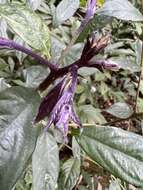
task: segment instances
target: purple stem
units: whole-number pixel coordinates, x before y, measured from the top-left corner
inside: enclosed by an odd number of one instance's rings
[[[85,17],[83,21],[82,21],[80,26],[78,30],[78,34],[80,34],[83,30],[84,28],[90,20],[94,15],[96,10],[96,0],[88,0],[87,5],[87,9]]]
[[[87,6],[86,17],[85,15],[85,20],[89,20],[88,21],[94,16],[96,8],[96,0],[88,0]]]
[[[71,70],[74,76],[75,75],[77,75],[77,70],[82,67],[94,67],[100,69],[102,69],[102,67],[111,70],[117,70],[119,69],[118,65],[110,60],[97,60],[94,62],[89,62],[89,60],[86,61],[86,60],[83,61],[80,59],[76,61],[70,65],[66,66],[62,68],[59,68],[40,56],[29,49],[22,46],[14,42],[14,41],[2,38],[0,38],[0,46],[7,48],[12,48],[25,53],[30,56],[37,60],[44,65],[48,66],[50,68],[51,72],[47,78],[41,83],[38,89],[42,91],[46,89],[50,84],[58,78],[63,77],[71,68]],[[76,76],[74,77],[76,80]]]
[[[6,39],[4,38],[0,38],[0,45],[1,47],[10,48],[20,51],[27,54],[28,55],[29,55],[34,58],[34,59],[38,61],[42,64],[48,66],[51,71],[56,71],[58,69],[57,66],[56,66],[52,64],[47,60],[43,58],[39,55],[30,50],[31,49],[25,48],[25,47],[18,44],[12,40]]]
[[[95,61],[89,62],[88,61],[87,67],[93,67],[97,68],[99,67],[97,66],[102,67],[109,70],[113,71],[117,71],[121,68],[120,67],[117,63],[113,61],[108,59],[109,60],[97,60],[94,62]]]
[[[63,77],[68,71],[69,73],[69,70],[76,66],[77,68],[78,69],[82,67],[91,67],[96,68],[102,71],[103,68],[111,70],[118,70],[120,69],[118,65],[115,63],[108,60],[97,60],[93,62],[84,62],[82,65],[80,61],[81,60],[78,60],[76,61],[70,65],[58,69],[57,72],[50,73],[50,75],[40,84],[38,89],[42,91],[43,91],[53,82],[58,78]]]
[[[75,33],[71,41],[67,47],[63,51],[59,60],[59,62],[61,62],[62,63],[64,58],[68,53],[70,50],[72,46],[76,41],[80,34],[84,29],[88,23],[94,15],[96,10],[96,0],[88,0],[87,7],[87,9],[85,17],[82,21],[79,27]]]

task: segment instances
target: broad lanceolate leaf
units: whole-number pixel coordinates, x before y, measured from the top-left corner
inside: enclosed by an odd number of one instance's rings
[[[27,4],[34,10],[38,9],[42,1],[43,0],[27,0]]]
[[[81,150],[81,149],[78,143],[77,142],[77,141],[73,135],[72,142],[72,151],[74,158],[76,158],[80,159],[80,158],[81,154],[80,156]]]
[[[127,118],[132,115],[133,111],[131,109],[128,104],[119,102],[116,103],[112,105],[112,106],[107,109],[106,108],[106,112],[107,112],[114,116],[118,118],[124,118],[122,119]]]
[[[51,36],[51,60],[56,63],[60,57],[61,56],[61,52],[62,52],[64,48],[65,50],[66,45],[64,44],[63,40],[62,40],[55,36]]]
[[[79,0],[62,0],[58,5],[56,9],[56,24],[59,25],[57,24],[62,24],[64,21],[68,19],[72,16],[73,16],[73,15],[79,7]]]
[[[102,6],[104,4],[105,0],[97,0],[97,4],[98,6]]]
[[[8,23],[14,32],[18,34],[22,39],[32,47],[35,49],[42,51],[45,54],[47,54],[49,49],[49,33],[48,29],[39,16],[30,9],[19,4],[5,4],[0,6],[0,16],[4,18]]]
[[[100,30],[106,26],[106,25],[111,23],[113,19],[112,17],[101,15],[95,15],[87,24],[84,28],[82,32],[80,34],[77,40],[77,42],[82,42],[86,39],[88,35],[92,33],[92,32],[96,30]]]
[[[5,90],[5,89],[10,87],[11,86],[7,83],[6,82],[4,78],[0,78],[0,92],[4,90]]]
[[[121,182],[117,179],[118,180],[113,180],[111,181],[109,186],[109,190],[121,190],[120,183]]]
[[[8,38],[7,29],[7,24],[5,20],[4,19],[0,19],[0,36],[6,38]]]
[[[41,134],[38,139],[35,151],[33,155],[32,163],[33,171],[33,190],[52,190],[56,189],[58,176],[59,172],[59,153],[57,144],[54,137],[49,133],[47,132]]]
[[[87,154],[91,158],[102,166],[109,171],[114,175],[128,182],[137,186],[143,186],[143,140],[142,136],[137,135],[133,133],[125,131],[121,129],[110,127],[92,126],[94,127],[88,128],[84,128],[84,129],[80,136],[77,136],[77,138],[78,142],[83,149]]]
[[[31,89],[24,88],[20,87],[12,87],[5,90],[0,93],[0,150],[0,188],[4,190],[11,190],[25,168],[28,161],[35,147],[37,136],[37,128],[32,127],[32,122],[34,117],[36,113],[39,102],[39,96],[36,92]]]
[[[17,43],[25,47],[29,48],[29,46],[24,42],[22,38],[21,38],[17,35],[15,35],[13,40]],[[15,51],[16,55],[16,56],[21,63],[22,63],[24,59],[25,59],[27,55],[24,53],[17,50]]]
[[[77,43],[75,44],[71,47],[70,51],[65,57],[63,63],[64,61],[64,65],[66,65],[70,64],[75,61],[79,58],[80,58],[84,44],[82,43]]]
[[[23,73],[26,84],[24,85],[27,87],[35,88],[39,86],[39,85],[47,76],[49,72],[49,71],[42,66],[38,65],[37,66],[33,66],[29,67],[28,68],[23,70]]]
[[[102,8],[97,11],[98,14],[103,15],[115,17],[119,19],[125,20],[138,21],[143,21],[143,15],[127,0],[109,0],[107,1],[106,1]]]
[[[0,0],[0,4],[4,4],[8,2],[8,0]]]
[[[82,105],[79,107],[80,113],[81,111],[81,115],[83,118],[83,122],[95,123],[95,122],[99,124],[107,123],[106,122],[106,121],[104,117],[100,112],[102,111],[98,109],[97,109],[91,105],[90,104],[88,105]]]
[[[90,68],[86,67],[83,67],[79,69],[78,72],[78,73],[84,77],[85,77],[95,74],[98,70],[96,68],[92,68],[88,67]]]
[[[61,174],[59,180],[59,190],[72,190],[74,186],[75,186],[79,176],[80,172],[80,160],[77,158],[70,158],[70,159],[66,161],[63,165],[61,170]]]

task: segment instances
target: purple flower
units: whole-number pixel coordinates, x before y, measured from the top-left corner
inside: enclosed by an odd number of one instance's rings
[[[67,142],[68,126],[69,121],[72,121],[77,124],[77,126],[81,127],[81,123],[75,112],[73,108],[73,102],[74,92],[76,87],[77,81],[77,68],[78,67],[74,66],[71,68],[70,75],[71,76],[67,76],[69,80],[69,81],[65,87],[64,91],[63,92],[59,98],[50,115],[47,126],[46,125],[46,130],[50,127],[52,123],[54,124],[56,128],[57,128],[62,132],[64,139],[65,142]]]
[[[98,39],[96,39],[96,34],[94,31],[87,39],[87,41],[83,49],[82,54],[80,60],[80,67],[84,65],[84,66],[88,65],[88,63],[94,56],[98,54],[102,51],[104,50],[104,49],[108,44],[110,40],[110,36],[108,34]]]
[[[49,119],[47,125],[45,129],[46,130],[50,127],[52,123],[56,126],[55,127],[59,129],[63,135],[65,143],[66,141],[67,143],[68,125],[70,121],[73,121],[79,127],[81,127],[82,126],[80,121],[74,110],[73,106],[73,102],[74,94],[77,82],[77,66],[73,65],[73,66],[61,82],[58,83],[43,100],[39,108],[38,114],[37,115],[35,121],[36,122],[40,121],[42,119],[50,113]]]
[[[87,5],[87,9],[85,19],[89,20],[91,18],[94,16],[96,8],[96,0],[88,0]]]
[[[93,67],[97,68],[102,71],[102,67],[103,69],[107,69],[113,71],[118,71],[120,69],[120,65],[117,64],[119,63],[115,63],[117,62],[110,60],[112,59],[108,59],[106,60],[97,60],[89,62],[88,63],[87,67]]]
[[[58,100],[58,99],[62,93],[64,88],[65,82],[65,78],[64,76],[63,80],[62,80],[49,92],[48,92],[47,96],[44,97],[39,107],[37,115],[35,119],[34,123],[36,123],[40,121],[45,118],[45,117],[49,115],[49,114],[52,110]]]

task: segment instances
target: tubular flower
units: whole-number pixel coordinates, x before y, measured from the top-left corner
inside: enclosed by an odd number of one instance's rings
[[[70,70],[70,71],[64,78],[61,82],[56,85],[44,99],[41,104],[39,108],[39,111],[36,117],[35,122],[37,122],[44,118],[44,117],[50,113],[49,119],[47,125],[45,129],[46,130],[50,127],[52,123],[56,126],[55,127],[59,129],[63,135],[65,143],[66,141],[67,143],[68,125],[70,121],[71,121],[75,123],[79,127],[81,127],[81,123],[79,119],[74,110],[73,106],[73,102],[74,94],[77,82],[77,66],[73,65],[73,66]],[[50,103],[49,100],[54,100],[53,102],[51,101]]]
[[[110,40],[110,35],[105,35],[100,38],[96,39],[96,34],[94,31],[88,38],[86,43],[84,47],[80,58],[71,64],[63,68],[59,68],[50,62],[34,52],[18,44],[13,41],[8,39],[0,38],[0,47],[8,48],[12,48],[25,53],[30,56],[44,65],[48,66],[50,70],[50,73],[44,81],[40,85],[38,89],[42,91],[46,89],[53,82],[62,77],[62,80],[57,84],[53,88],[47,95],[40,104],[38,112],[36,117],[33,123],[39,122],[47,116],[49,116],[49,120],[45,129],[46,130],[53,124],[60,130],[63,135],[65,142],[67,142],[68,126],[70,121],[74,122],[78,127],[82,126],[80,121],[74,110],[73,106],[73,102],[74,94],[77,82],[77,70],[82,67],[94,67],[100,69],[102,72],[102,69],[108,69],[114,71],[121,69],[118,64],[109,59],[105,60],[93,60],[92,58],[96,55],[103,51],[108,44]],[[90,18],[93,16],[96,2],[95,0],[88,0],[88,9],[87,14]]]
[[[88,0],[87,5],[87,9],[85,19],[89,19],[88,20],[94,16],[96,8],[96,0]]]
[[[94,56],[98,54],[102,51],[104,50],[104,49],[108,44],[110,40],[110,36],[108,35],[102,36],[101,38],[97,39],[96,38],[96,33],[93,32],[87,39],[87,41],[83,49],[82,54],[80,59],[81,67],[84,63],[84,65],[88,63]]]
[[[48,93],[43,99],[39,107],[39,109],[36,117],[34,123],[36,123],[40,121],[45,118],[45,117],[49,115],[49,114],[52,110],[58,100],[58,99],[63,92],[65,84],[66,84],[66,79],[65,77],[56,85],[55,86],[49,93],[48,91]]]
[[[46,130],[50,127],[52,123],[54,124],[56,128],[57,128],[62,132],[64,139],[65,142],[67,142],[68,126],[69,121],[73,121],[79,127],[81,127],[81,123],[74,110],[73,106],[73,102],[74,92],[76,87],[77,81],[77,68],[78,67],[74,66],[71,68],[70,75],[70,79],[63,92],[59,98],[50,115],[47,126],[46,125]],[[69,77],[68,74],[67,77]]]

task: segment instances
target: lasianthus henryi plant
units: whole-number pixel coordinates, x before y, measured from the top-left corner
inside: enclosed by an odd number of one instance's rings
[[[41,63],[45,64],[50,68],[51,72],[47,78],[40,84],[39,89],[40,90],[45,90],[50,84],[51,83],[57,79],[60,78],[64,77],[54,89],[53,88],[44,99],[41,104],[39,108],[39,111],[35,119],[35,122],[39,122],[42,118],[43,119],[50,114],[50,117],[48,123],[46,127],[47,129],[53,123],[58,129],[62,131],[64,137],[66,137],[68,133],[68,122],[71,120],[77,124],[79,126],[81,126],[80,120],[78,118],[73,108],[73,98],[77,82],[77,70],[82,67],[84,67],[107,68],[113,70],[117,70],[119,69],[118,65],[110,60],[98,60],[94,62],[96,63],[90,63],[90,61],[94,55],[98,54],[101,51],[107,46],[109,40],[109,36],[104,36],[99,39],[96,39],[94,33],[93,33],[89,39],[88,37],[87,43],[86,43],[82,53],[81,58],[70,65],[66,67],[62,68],[59,68],[49,62],[33,52],[32,52],[28,49],[19,45],[12,41],[1,38],[0,41],[0,46],[8,47],[18,49],[16,50],[22,51],[32,56],[36,59],[40,61]],[[54,99],[50,101],[49,100],[49,99]],[[48,106],[47,104],[48,101]]]
[[[141,105],[139,108],[138,102],[143,103],[140,97],[142,82],[142,71],[138,81],[138,74],[134,76],[127,74],[126,69],[130,68],[131,70],[136,69],[128,63],[141,60],[141,26],[138,22],[143,21],[143,15],[127,0],[110,0],[106,1],[100,10],[96,0],[88,0],[86,8],[79,7],[79,0],[62,0],[57,6],[51,1],[47,3],[43,1],[28,1],[29,8],[19,2],[15,3],[8,3],[0,4],[0,16],[1,20],[0,25],[6,26],[1,31],[0,44],[0,52],[7,49],[13,53],[14,49],[19,56],[17,63],[13,67],[13,62],[11,57],[7,59],[7,55],[3,54],[5,60],[10,61],[10,70],[14,70],[12,76],[4,75],[9,83],[8,85],[0,81],[4,86],[1,91],[0,96],[0,125],[1,129],[0,136],[0,186],[3,190],[23,188],[15,184],[21,175],[32,155],[33,187],[34,190],[65,189],[101,189],[100,179],[94,175],[95,171],[88,174],[87,170],[92,168],[91,161],[96,166],[96,162],[112,174],[109,190],[113,187],[122,189],[131,184],[139,187],[143,187],[142,175],[143,171],[142,156],[143,142],[142,137],[127,130],[118,129],[116,125],[118,122],[125,125],[127,121],[134,123],[143,115]],[[20,70],[26,70],[29,65],[27,61],[37,63],[45,68],[47,74],[34,89],[26,87],[22,80],[14,80],[20,77]],[[58,41],[56,47],[60,56],[56,59],[50,60],[49,56],[48,29],[47,24],[54,35],[50,37],[52,42],[52,37],[57,35],[61,37],[64,44],[56,39],[51,45]],[[77,50],[74,59],[65,64],[67,55],[73,52],[72,48],[77,46],[79,41],[83,43],[80,47],[80,57]],[[127,37],[121,38],[122,34],[126,33],[122,30],[126,25],[130,33],[131,43],[129,39],[124,43]],[[56,130],[61,133],[62,141],[59,140],[53,135]],[[104,113],[99,112],[99,108],[118,118],[117,120]],[[81,68],[85,73],[92,72],[87,78],[80,73]],[[65,148],[72,149],[72,153],[62,156],[66,153]],[[24,181],[30,180],[28,171],[24,176]],[[24,188],[30,189],[31,181],[28,181]],[[36,50],[35,52],[21,42],[25,42],[30,46]],[[12,39],[16,32],[21,38]],[[137,80],[133,82],[129,80],[129,75]],[[26,59],[22,58],[25,54],[32,58]],[[38,15],[44,18],[45,23],[41,23],[41,19]],[[124,88],[122,93],[116,90],[123,87]],[[52,13],[52,18],[47,14],[47,10]],[[81,96],[76,96],[79,87]],[[116,127],[107,127],[106,124],[111,125],[115,124]],[[104,101],[107,103],[108,109],[105,110]],[[129,82],[133,85],[130,87],[126,87]],[[121,61],[126,55],[127,61]],[[40,67],[36,67],[36,70],[32,74],[36,73]],[[131,102],[129,107],[123,100],[127,102]],[[83,117],[80,112],[87,112]],[[127,76],[128,80],[124,84],[123,82]],[[120,56],[115,52],[116,48],[119,52]],[[78,103],[80,111],[75,107]],[[39,103],[39,93],[42,97]],[[88,159],[88,165],[83,165]],[[85,84],[86,79],[90,84]],[[97,75],[97,80],[93,77]],[[114,85],[114,89],[109,87]],[[86,168],[89,164],[91,168]],[[26,53],[21,55],[19,52]],[[126,23],[121,21],[125,19]],[[124,180],[123,184],[120,179]],[[65,36],[69,36],[67,40]],[[111,75],[108,71],[112,71]],[[91,95],[94,91],[95,95]],[[81,102],[85,102],[83,106]],[[71,31],[69,34],[69,27]],[[120,19],[119,21],[114,18]]]
[[[80,121],[73,108],[73,99],[76,86],[77,82],[77,72],[79,68],[84,67],[97,67],[102,68],[102,67],[115,70],[118,70],[119,68],[117,64],[107,60],[98,60],[94,63],[91,64],[90,61],[93,57],[99,53],[104,50],[104,48],[108,45],[109,39],[108,35],[104,36],[97,40],[94,33],[87,39],[87,43],[85,45],[80,59],[76,61],[67,67],[59,68],[51,63],[40,56],[31,51],[31,50],[19,45],[12,41],[2,38],[0,40],[0,46],[12,48],[16,49],[30,55],[37,60],[42,64],[48,66],[51,71],[50,75],[39,85],[39,90],[44,90],[53,82],[57,79],[64,77],[60,83],[50,92],[48,94],[44,99],[39,108],[39,111],[35,119],[35,123],[39,121],[50,114],[50,117],[46,129],[49,128],[52,123],[62,132],[66,142],[67,142],[66,137],[68,133],[68,124],[70,120],[71,120],[77,124],[80,128],[82,125]],[[96,7],[96,1],[91,1],[89,0],[87,6],[87,10],[85,18],[81,24],[79,30],[82,30],[83,28],[94,15]],[[51,104],[47,105],[47,101],[49,104],[49,98],[51,98],[52,93],[52,99]],[[68,85],[68,81],[69,73],[71,80]]]

